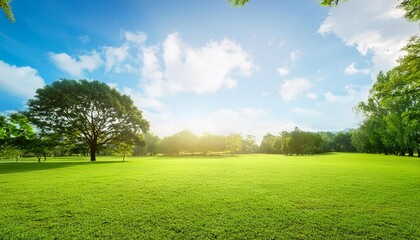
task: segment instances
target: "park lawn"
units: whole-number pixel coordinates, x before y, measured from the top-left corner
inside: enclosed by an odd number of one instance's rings
[[[361,154],[340,154],[333,153],[313,156],[252,155],[193,157],[132,157],[123,162],[117,157],[98,157],[98,162],[92,163],[84,157],[50,158],[44,163],[36,163],[36,159],[24,159],[17,163],[0,159],[0,239],[107,239],[111,238],[126,239],[325,239],[420,239],[420,158]]]

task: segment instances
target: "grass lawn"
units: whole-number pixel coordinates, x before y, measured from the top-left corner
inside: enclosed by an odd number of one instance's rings
[[[24,159],[19,162],[0,160],[0,239],[90,239],[94,238],[105,239],[113,238],[124,239],[324,239],[420,239],[420,158],[359,154],[326,154],[315,156],[247,155],[204,157],[133,157],[124,162],[118,157],[98,157],[98,162],[92,164],[88,158],[49,158],[46,163],[36,163],[36,159]]]

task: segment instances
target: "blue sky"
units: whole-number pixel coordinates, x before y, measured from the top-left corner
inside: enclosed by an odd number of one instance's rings
[[[337,130],[357,127],[360,119],[353,110],[356,103],[365,99],[378,71],[388,70],[394,66],[408,37],[419,32],[418,24],[407,22],[402,16],[403,12],[395,8],[398,0],[351,0],[334,8],[321,7],[316,0],[287,1],[265,0],[254,0],[244,7],[233,7],[224,0],[199,1],[191,0],[170,1],[156,0],[135,0],[119,1],[97,0],[84,1],[14,0],[12,6],[16,21],[13,25],[4,16],[0,16],[0,112],[4,114],[10,111],[23,110],[28,99],[34,96],[35,90],[60,78],[77,79],[97,79],[105,82],[131,97],[150,122],[152,132],[162,137],[187,128],[198,134],[208,131],[220,134],[238,133],[255,135],[259,139],[268,132],[276,134],[283,130],[289,130],[296,126],[310,131]]]

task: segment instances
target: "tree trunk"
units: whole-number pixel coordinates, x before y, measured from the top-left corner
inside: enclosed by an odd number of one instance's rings
[[[400,155],[401,156],[405,156],[405,151],[406,150],[402,149],[401,148],[399,156]]]
[[[90,144],[90,161],[94,162],[95,160],[96,162],[96,152],[97,148],[96,144],[92,143],[94,144]]]
[[[410,157],[414,156],[414,150],[410,148],[408,148],[408,152],[409,156],[412,156]]]

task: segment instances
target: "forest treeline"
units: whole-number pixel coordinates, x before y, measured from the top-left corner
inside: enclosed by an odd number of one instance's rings
[[[227,153],[234,154],[239,153],[243,154],[258,153],[274,154],[297,155],[311,155],[317,153],[336,151],[339,152],[352,152],[356,150],[353,146],[351,141],[352,131],[335,133],[331,132],[322,132],[316,133],[303,131],[296,127],[293,131],[284,131],[278,135],[274,135],[269,133],[264,136],[260,144],[257,143],[255,136],[250,135],[242,136],[240,134],[222,135],[216,135],[208,133],[200,137],[197,136],[190,131],[185,130],[160,140],[158,137],[148,134],[145,140],[145,146],[135,148],[133,155],[154,155],[158,153],[171,155],[188,154],[200,154],[205,155]]]

